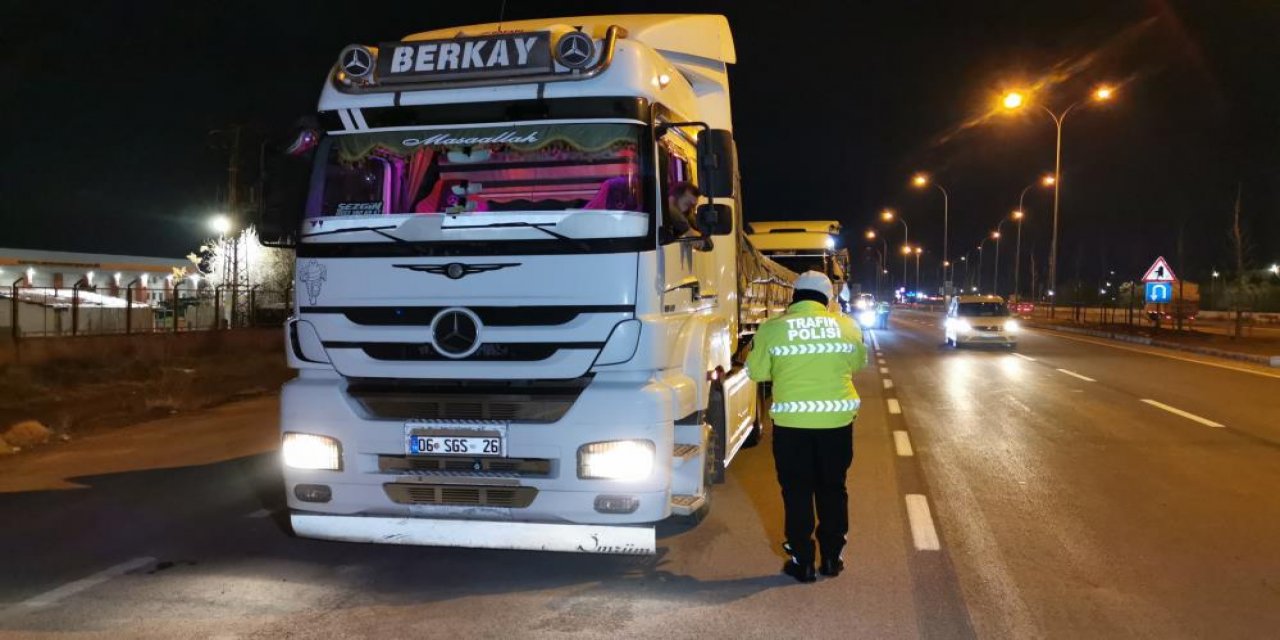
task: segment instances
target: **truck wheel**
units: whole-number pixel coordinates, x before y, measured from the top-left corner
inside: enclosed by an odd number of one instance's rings
[[[709,446],[709,459],[713,461],[712,479],[714,483],[719,484],[725,482],[725,453],[727,433],[727,418],[723,388],[719,382],[715,382],[711,388],[706,416],[706,421],[710,426],[712,431]]]

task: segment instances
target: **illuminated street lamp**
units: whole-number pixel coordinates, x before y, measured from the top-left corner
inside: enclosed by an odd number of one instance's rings
[[[1065,119],[1074,108],[1089,100],[1101,103],[1109,101],[1114,97],[1115,89],[1108,85],[1099,85],[1088,97],[1076,101],[1057,114],[1044,104],[1038,105],[1050,116],[1056,127],[1055,166],[1052,184],[1057,185],[1061,179],[1062,130]],[[1049,261],[1048,287],[1051,292],[1056,287],[1056,270],[1060,189],[1055,187],[1054,194],[1052,231]],[[1027,102],[1025,95],[1016,91],[1006,93],[1003,97],[1001,103],[1005,110],[1012,111],[1022,108]],[[1049,315],[1053,317],[1053,307],[1051,306]]]
[[[993,280],[993,293],[998,296],[1000,293],[998,287],[999,264],[1000,250],[999,251],[1001,235],[1000,228],[1005,220],[1001,218],[996,230],[991,233],[992,237],[995,241],[996,252],[995,256]]]
[[[913,176],[912,183],[916,188],[923,188],[932,185],[942,193],[944,205],[944,236],[942,258],[944,264],[949,262],[948,248],[949,218],[949,194],[945,188],[940,184],[932,179],[928,174],[922,173],[918,173]],[[944,282],[944,291],[946,287],[945,283],[948,279],[944,268],[943,278]]]
[[[233,225],[231,219],[226,215],[222,214],[218,214],[211,217],[208,222],[209,228],[220,236],[227,236],[232,230]]]

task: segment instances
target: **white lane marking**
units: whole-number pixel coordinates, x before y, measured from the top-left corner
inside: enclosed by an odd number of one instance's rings
[[[63,599],[89,589],[133,570],[146,566],[155,562],[155,558],[149,557],[139,557],[114,566],[82,579],[71,582],[31,598],[23,602],[23,606],[32,608],[52,605]]]
[[[248,514],[246,517],[255,519],[268,517],[272,514],[272,510],[263,508]]]
[[[1143,402],[1188,419],[1192,420],[1210,427],[1221,428],[1225,428],[1225,425],[1221,424],[1171,406],[1152,399],[1142,399]]]
[[[1280,374],[1240,367],[1198,359],[1179,356],[1159,351],[1160,347],[1153,347],[1148,350],[1117,344],[1110,341],[1104,341],[1064,335],[1056,332],[1042,330],[1037,333],[1050,335],[1056,337],[1081,342],[1158,357],[1193,363],[1267,377],[1280,379]]]
[[[896,452],[898,456],[905,457],[910,457],[914,455],[908,432],[899,430],[894,430],[893,434]]]
[[[888,389],[893,388],[893,381],[887,378],[882,380],[883,386],[884,389]]]
[[[917,550],[940,550],[940,542],[935,528],[926,496],[919,494],[907,494],[905,498],[908,517],[914,545]]]
[[[871,335],[872,343],[874,349],[878,352],[880,348],[878,344],[878,341],[876,333],[873,330],[870,335]]]
[[[898,400],[894,398],[890,398],[886,400],[888,406],[888,410],[890,414],[901,414],[902,410],[900,404]]]
[[[1012,355],[1025,360],[1034,362],[1037,358],[1030,357],[1013,351]]]
[[[888,374],[890,370],[886,367],[880,367],[879,370],[881,374]]]
[[[1069,370],[1061,368],[1058,368],[1057,371],[1084,381],[1091,382],[1096,382],[1096,380],[1091,378]]]

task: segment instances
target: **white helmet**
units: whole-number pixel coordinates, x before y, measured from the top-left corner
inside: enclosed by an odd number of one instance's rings
[[[833,293],[833,286],[827,275],[821,272],[810,270],[800,275],[796,280],[794,284],[795,290],[807,290],[819,293],[826,297],[828,301],[831,300]]]

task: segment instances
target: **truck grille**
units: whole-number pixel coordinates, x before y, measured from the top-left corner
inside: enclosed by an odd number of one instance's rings
[[[437,420],[457,419],[510,421],[536,423],[549,423],[559,421],[571,407],[590,381],[590,376],[574,380],[548,382],[528,381],[509,383],[414,383],[398,381],[357,380],[348,385],[347,392],[368,418],[406,420],[414,419]]]
[[[533,487],[509,487],[471,486],[447,484],[423,484],[389,483],[384,485],[384,490],[392,501],[401,504],[419,504],[449,506],[482,506],[512,508],[524,508],[529,506],[537,495],[537,489]]]
[[[506,477],[548,477],[551,472],[551,461],[546,459],[516,458],[474,458],[380,455],[378,459],[379,470],[383,472],[469,472],[485,474],[500,474]]]
[[[534,362],[546,360],[562,349],[571,350],[600,350],[603,346],[603,342],[523,343],[484,343],[472,354],[463,358],[450,358],[438,352],[431,344],[423,343],[343,342],[327,341],[323,343],[326,349],[361,349],[368,358],[381,361],[404,361],[427,362],[451,361],[466,362]]]

